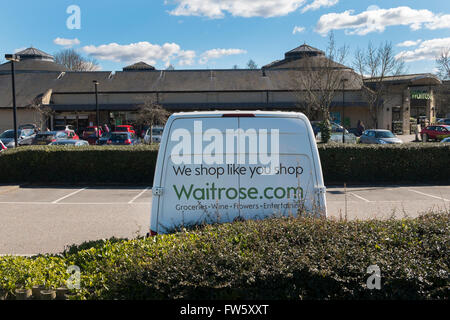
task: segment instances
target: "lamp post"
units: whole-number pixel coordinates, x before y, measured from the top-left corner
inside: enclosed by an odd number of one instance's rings
[[[347,80],[349,79],[344,78],[342,80],[341,78],[342,84],[342,94],[343,100],[342,111],[343,109],[342,116],[342,125],[343,129],[342,138],[342,142],[345,143],[345,106],[345,82],[349,81]]]
[[[15,147],[18,147],[17,126],[17,110],[16,103],[15,82],[15,62],[19,62],[20,60],[20,56],[13,54],[7,54],[6,53],[5,58],[11,62],[12,87],[13,112],[14,131],[14,135]]]
[[[94,80],[93,82],[95,86],[95,91],[96,109],[96,123],[97,129],[96,133],[98,139],[99,137],[99,112],[98,95],[98,84],[99,84],[97,80]]]

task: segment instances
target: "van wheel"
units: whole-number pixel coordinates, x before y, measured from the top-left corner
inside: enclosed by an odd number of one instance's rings
[[[427,142],[428,141],[428,137],[427,134],[423,134],[422,137],[422,142]]]

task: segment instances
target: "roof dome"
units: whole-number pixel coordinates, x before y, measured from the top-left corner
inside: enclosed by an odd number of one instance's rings
[[[53,56],[33,47],[31,47],[24,50],[14,53],[20,57],[20,61],[15,63],[15,70],[18,72],[54,72],[69,71],[65,66],[55,63],[55,60]],[[10,61],[0,65],[0,73],[10,73],[11,68],[10,65]]]
[[[123,70],[124,71],[144,71],[155,70],[155,67],[152,66],[146,63],[141,61],[142,62],[138,62],[129,66],[124,67]]]
[[[291,58],[292,59],[297,59],[305,57],[318,56],[324,56],[325,54],[324,52],[320,50],[310,46],[306,44],[304,44],[300,46],[285,53],[285,58],[287,59]]]
[[[53,56],[33,47],[31,47],[16,53],[16,55],[20,56],[20,59],[23,60],[32,59],[37,60],[41,60],[54,62],[55,60]]]

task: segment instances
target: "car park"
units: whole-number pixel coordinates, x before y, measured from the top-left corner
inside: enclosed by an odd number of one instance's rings
[[[448,137],[443,139],[442,138],[441,143],[450,143],[450,137]]]
[[[59,140],[79,140],[79,138],[74,131],[70,130],[66,130],[64,131],[51,131],[41,132],[37,134],[36,135],[33,140],[32,144],[35,145],[48,145],[53,142]]]
[[[390,130],[378,129],[369,129],[364,131],[362,135],[360,137],[359,142],[363,144],[400,144],[404,142],[401,139],[397,138],[395,134],[393,134]]]
[[[75,129],[73,125],[58,125],[53,127],[54,131],[59,131],[72,130],[74,131]]]
[[[139,139],[137,137],[134,133],[130,132],[112,132],[107,142],[108,145],[135,145],[140,143]]]
[[[315,217],[326,217],[325,190],[317,146],[311,125],[305,114],[292,112],[236,111],[215,111],[211,112],[192,112],[172,114],[166,123],[157,160],[153,190],[152,209],[150,223],[150,234],[168,233],[180,227],[204,223],[221,223],[244,219],[261,219],[276,215],[296,216],[300,211]]]
[[[423,142],[426,142],[432,140],[438,141],[450,136],[450,125],[429,125],[420,131],[420,135],[422,139]]]
[[[19,146],[27,145],[31,145],[34,137],[35,137],[35,131],[32,129],[19,129],[17,132],[17,142]],[[15,147],[15,143],[14,130],[7,130],[0,135],[0,140],[9,148],[13,148]]]
[[[50,143],[50,145],[58,145],[75,146],[77,147],[82,146],[88,146],[89,144],[87,141],[83,140],[65,139],[59,139],[61,140],[57,140]]]

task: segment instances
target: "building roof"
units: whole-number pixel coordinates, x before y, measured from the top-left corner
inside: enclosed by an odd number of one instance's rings
[[[54,62],[54,58],[53,56],[33,47],[31,47],[16,53],[16,55],[19,55],[21,59],[33,59],[46,60]]]
[[[382,81],[386,83],[395,84],[423,85],[434,85],[441,84],[440,79],[436,75],[429,73],[424,73],[420,74],[412,74],[392,76],[388,76],[384,77]],[[364,78],[364,82],[368,84],[373,83],[379,82],[380,77],[374,77],[372,78]]]
[[[142,71],[155,70],[155,67],[152,66],[146,63],[141,61],[131,65],[127,66],[123,68],[123,71]]]
[[[287,52],[286,53],[286,54],[293,53],[313,53],[319,55],[324,55],[326,54],[322,51],[318,49],[308,45],[306,43],[302,45]]]
[[[20,61],[15,63],[14,65],[16,72],[44,72],[65,71],[69,70],[64,66],[56,63],[54,57],[38,49],[31,47],[16,53],[16,55],[20,56]],[[10,74],[11,70],[11,62],[9,61],[5,63],[0,65],[0,74]]]

